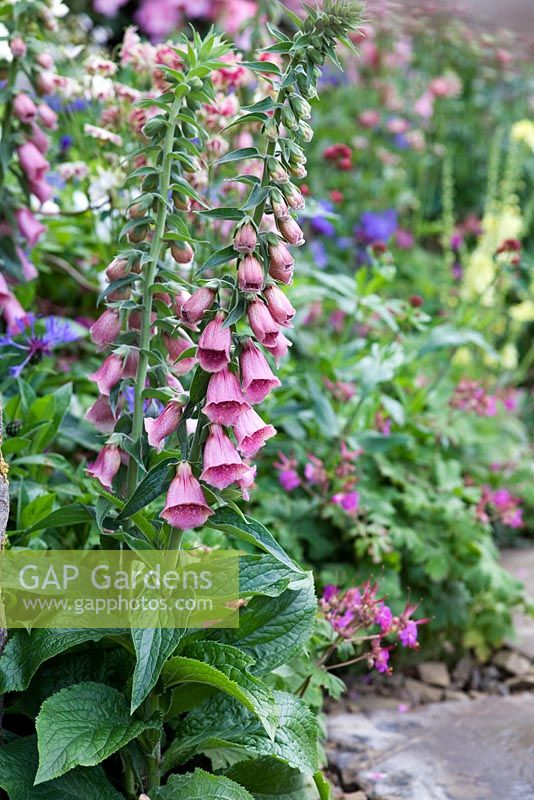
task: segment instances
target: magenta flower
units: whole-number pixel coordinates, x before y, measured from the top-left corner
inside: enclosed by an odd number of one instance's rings
[[[391,629],[393,620],[393,615],[391,609],[382,602],[378,607],[376,612],[375,621],[380,627],[383,633],[387,633]]]
[[[332,496],[332,502],[340,507],[350,515],[354,515],[358,511],[360,498],[358,492],[354,491],[348,492],[341,492]]]
[[[109,396],[111,389],[120,381],[123,376],[123,358],[115,354],[110,354],[104,361],[97,371],[96,371],[89,376],[89,379],[97,384],[99,391],[102,395]]]
[[[204,493],[199,482],[193,475],[189,463],[184,461],[178,465],[176,475],[169,487],[165,505],[161,515],[171,526],[186,530],[202,526],[213,512],[206,501]]]
[[[33,142],[28,142],[18,147],[17,152],[22,169],[30,183],[37,185],[43,181],[46,174],[49,169],[49,164],[42,154]]]
[[[202,287],[193,293],[182,305],[180,311],[181,317],[188,322],[192,324],[200,321],[204,313],[212,307],[215,296],[215,290],[206,287]]]
[[[93,324],[90,329],[90,335],[93,342],[100,350],[112,344],[120,333],[121,325],[119,313],[117,309],[107,308]]]
[[[25,93],[21,92],[14,98],[13,105],[13,111],[16,117],[23,123],[28,124],[35,119],[37,112],[37,107],[31,98]]]
[[[238,448],[244,457],[251,458],[265,445],[266,440],[276,435],[276,431],[274,427],[265,423],[257,413],[250,408],[240,415],[235,424],[234,430],[237,440]]]
[[[257,469],[255,465],[247,468],[247,471],[243,475],[237,482],[237,484],[241,490],[243,499],[248,502],[250,498],[249,492],[248,490],[254,485],[256,476]]]
[[[30,248],[33,248],[37,243],[40,238],[46,231],[46,227],[38,221],[29,208],[21,208],[16,210],[15,214],[20,233],[27,241]]]
[[[156,418],[148,417],[144,419],[144,426],[147,433],[150,446],[155,447],[158,451],[162,449],[163,445],[163,440],[174,432],[179,425],[182,414],[182,404],[175,400],[171,400],[166,406],[161,414]]]
[[[242,478],[249,468],[243,463],[233,443],[218,424],[212,424],[210,428],[210,432],[204,448],[203,461],[203,470],[200,479],[219,489],[223,489]]]
[[[183,375],[190,371],[199,360],[194,356],[181,358],[182,354],[193,347],[192,343],[181,337],[172,337],[165,332],[162,337],[172,364],[173,370],[177,375]]]
[[[238,285],[241,291],[250,292],[261,292],[264,286],[264,275],[262,265],[254,255],[247,255],[239,264],[237,276],[238,278]]]
[[[418,634],[417,623],[412,620],[408,620],[403,628],[399,632],[399,639],[403,647],[416,648],[418,644],[417,640],[418,638]]]
[[[390,672],[390,668],[388,666],[390,655],[389,649],[379,647],[376,651],[373,656],[373,663],[376,670],[380,673],[386,673]]]
[[[329,584],[324,587],[322,598],[322,602],[323,601],[328,604],[337,597],[338,591],[338,586],[331,584]]]
[[[291,491],[297,488],[301,485],[301,480],[296,470],[292,469],[284,469],[279,471],[279,476],[278,474],[279,481],[282,487],[286,491]]]
[[[99,453],[95,462],[87,467],[88,474],[100,481],[103,487],[111,491],[113,480],[121,467],[121,458],[120,451],[117,445],[110,444],[106,444]]]
[[[250,405],[244,398],[237,375],[227,367],[218,372],[214,373],[209,381],[204,412],[211,422],[229,426],[235,424],[243,413],[250,409]]]
[[[42,124],[47,128],[51,130],[55,130],[57,128],[58,116],[54,110],[49,107],[46,103],[41,103],[38,108],[38,114]]]
[[[213,320],[209,322],[201,334],[198,345],[197,355],[201,367],[208,372],[219,372],[230,362],[230,350],[232,342],[232,338],[230,328],[223,327],[225,316],[223,312],[218,312]]]
[[[264,294],[268,305],[269,311],[273,319],[279,324],[285,327],[291,327],[291,322],[295,314],[295,310],[283,291],[275,285],[273,285],[266,288]]]
[[[274,320],[268,308],[262,300],[256,298],[249,303],[247,313],[250,326],[259,342],[267,346],[274,346],[277,340],[279,331],[279,326]]]
[[[287,355],[289,348],[292,344],[288,338],[280,331],[273,345],[265,345],[266,348],[273,357],[277,366],[279,365],[281,359]]]
[[[251,404],[257,404],[262,402],[272,389],[279,387],[281,384],[279,380],[273,373],[265,357],[250,338],[244,346],[240,356],[240,364],[242,379],[243,392]]]
[[[104,395],[100,395],[94,404],[88,410],[85,415],[85,419],[90,422],[102,433],[110,433],[115,429],[116,419],[110,405],[108,397]]]

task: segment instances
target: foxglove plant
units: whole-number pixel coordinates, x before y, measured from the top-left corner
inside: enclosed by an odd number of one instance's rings
[[[352,2],[327,0],[321,10],[310,10],[293,39],[275,31],[276,43],[267,51],[288,58],[285,72],[269,61],[247,62],[248,68],[267,80],[268,90],[237,122],[244,125],[261,123],[264,146],[240,148],[220,157],[216,168],[250,159],[262,167],[233,179],[251,189],[240,207],[209,208],[193,186],[208,144],[203,115],[213,100],[216,71],[228,68],[229,46],[213,33],[181,40],[173,51],[172,65],[161,64],[162,96],[141,101],[159,111],[144,124],[145,142],[137,154],[123,247],[106,271],[109,283],[101,295],[107,306],[90,333],[104,359],[91,376],[100,394],[87,416],[107,438],[89,472],[99,496],[94,509],[78,503],[76,511],[102,534],[99,544],[142,549],[175,548],[185,532],[206,525],[246,543],[248,550],[240,554],[239,628],[95,630],[14,632],[0,661],[0,682],[4,692],[27,691],[37,736],[22,736],[0,750],[0,786],[11,796],[32,796],[34,784],[53,795],[83,793],[87,800],[224,796],[230,800],[249,800],[267,791],[274,796],[286,791],[288,779],[295,792],[304,794],[313,778],[322,797],[329,792],[320,770],[319,727],[308,705],[293,693],[274,690],[266,675],[298,657],[312,636],[317,608],[312,576],[298,567],[260,523],[243,514],[233,503],[240,490],[245,500],[256,473],[250,460],[276,431],[257,414],[257,407],[280,383],[271,364],[283,356],[289,346],[282,330],[291,325],[294,310],[278,284],[290,284],[294,259],[289,248],[301,244],[304,236],[292,214],[304,201],[291,179],[305,175],[303,145],[310,137],[308,98],[315,97],[319,66],[358,21],[358,7]],[[214,252],[209,246],[210,220],[235,223],[231,242]],[[186,769],[201,755],[213,771]],[[189,214],[191,204],[198,213],[202,227]]]

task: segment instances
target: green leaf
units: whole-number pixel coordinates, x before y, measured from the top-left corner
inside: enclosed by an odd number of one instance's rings
[[[30,529],[34,524],[38,524],[40,520],[49,515],[54,504],[55,500],[55,494],[47,493],[36,497],[22,509],[21,520],[21,528]]]
[[[270,757],[257,758],[239,762],[225,771],[225,775],[238,783],[251,792],[256,800],[309,800],[309,794],[303,774],[278,759]]]
[[[276,597],[286,590],[294,577],[294,572],[282,564],[275,558],[269,555],[247,555],[240,556],[239,564],[240,568],[239,578],[240,592],[240,597],[251,597],[257,595]]]
[[[207,634],[210,639],[238,647],[253,658],[255,662],[254,672],[260,674],[266,673],[286,663],[296,656],[311,636],[315,622],[317,603],[315,595],[312,573],[307,573],[292,583],[291,587],[277,597],[253,597],[240,613],[239,628],[211,631]]]
[[[477,331],[466,329],[457,329],[447,324],[436,327],[432,330],[426,341],[419,351],[419,355],[424,355],[446,347],[458,347],[470,344],[475,345],[490,354],[494,354],[494,350]]]
[[[183,683],[199,683],[206,684],[227,694],[236,699],[257,716],[269,736],[273,738],[278,722],[278,717],[273,696],[270,690],[262,681],[250,674],[249,669],[254,662],[252,658],[236,648],[215,642],[206,641],[189,644],[185,651],[187,655],[172,657],[163,668],[163,676],[166,688]]]
[[[250,517],[243,518],[230,508],[226,506],[216,510],[214,514],[209,521],[209,527],[221,530],[228,534],[253,545],[270,554],[280,562],[288,567],[294,572],[305,574],[303,569],[298,566],[285,552],[263,525]]]
[[[279,724],[273,741],[269,738],[257,719],[247,709],[231,698],[220,695],[209,699],[194,709],[177,725],[174,738],[163,759],[164,769],[169,769],[187,761],[202,752],[210,757],[215,769],[223,768],[246,757],[271,756],[308,775],[313,775],[320,767],[318,749],[319,728],[315,715],[301,699],[284,692],[274,692],[279,714]]]
[[[215,165],[220,165],[245,159],[263,157],[256,147],[245,147],[237,149],[226,154],[214,162]]]
[[[211,374],[205,371],[199,366],[197,366],[190,388],[190,405],[195,405],[201,401],[204,398],[211,375]]]
[[[131,712],[134,712],[157,682],[163,666],[179,644],[185,632],[183,629],[176,629],[162,628],[160,629],[132,629],[131,633],[136,655],[136,664],[133,676],[131,707]]]
[[[104,684],[92,682],[87,682],[74,685],[61,690],[46,700],[41,707],[36,723],[39,757],[39,765],[35,779],[37,785],[62,775],[77,766],[95,766],[152,726],[148,723],[131,719],[126,698],[118,691]]]
[[[74,524],[85,523],[93,521],[95,517],[94,509],[81,503],[73,503],[54,511],[36,522],[30,528],[30,532],[47,528],[53,528],[74,525]]]
[[[199,769],[194,772],[183,775],[172,775],[166,785],[158,791],[155,800],[255,800],[251,794],[237,783],[224,776],[216,776]]]
[[[169,476],[170,467],[174,464],[178,463],[176,458],[167,458],[155,465],[147,474],[143,479],[118,515],[117,520],[120,521],[128,518],[147,506],[164,492],[170,483]]]
[[[198,212],[199,215],[208,217],[214,219],[221,219],[238,221],[242,219],[245,215],[243,211],[237,208],[231,207],[221,207],[213,209]]]
[[[37,786],[33,785],[38,763],[37,743],[35,735],[17,739],[0,747],[0,786],[9,796],[10,800],[124,800],[123,796],[109,783],[103,770],[99,767],[88,769],[75,768],[67,775],[62,776],[55,780]]]
[[[0,693],[11,691],[21,691],[27,687],[32,677],[42,663],[71,648],[89,641],[99,641],[107,636],[120,635],[122,631],[115,629],[81,629],[77,630],[57,629],[36,629],[30,632],[19,630],[12,631],[0,659]]]
[[[206,272],[214,268],[230,261],[236,258],[237,254],[232,244],[214,252],[195,273],[197,277]]]
[[[281,72],[279,66],[271,62],[253,61],[249,61],[245,62],[242,62],[242,66],[246,67],[254,72],[259,73],[274,74],[280,76]]]

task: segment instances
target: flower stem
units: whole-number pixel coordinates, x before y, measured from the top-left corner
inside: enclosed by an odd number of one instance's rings
[[[135,382],[135,393],[132,432],[132,437],[135,442],[140,439],[143,429],[143,393],[145,386],[148,369],[148,357],[150,344],[152,315],[152,288],[157,272],[158,263],[161,253],[168,207],[167,197],[169,193],[173,144],[176,126],[175,119],[182,101],[182,97],[178,97],[174,100],[170,113],[163,148],[163,166],[159,191],[158,209],[154,234],[150,251],[150,259],[147,265],[144,280],[142,302],[142,313],[139,346],[139,359]],[[130,458],[128,470],[128,489],[131,496],[137,485],[138,475],[137,463],[134,458]]]

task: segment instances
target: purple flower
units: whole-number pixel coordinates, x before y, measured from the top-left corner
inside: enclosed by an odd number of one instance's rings
[[[279,472],[279,481],[282,487],[286,491],[291,491],[299,487],[301,483],[301,479],[295,469],[284,469]]]
[[[391,627],[393,616],[390,608],[383,603],[378,607],[375,619],[376,625],[377,623],[385,634]]]
[[[309,249],[312,255],[312,258],[315,263],[315,266],[320,269],[324,269],[328,264],[328,257],[324,243],[321,240],[315,239],[309,243]]]
[[[374,211],[363,212],[360,218],[360,227],[355,231],[358,237],[368,244],[375,241],[387,242],[393,235],[397,229],[397,212],[393,209],[387,209],[380,212],[372,212]]]
[[[379,648],[374,657],[374,666],[376,670],[380,673],[386,673],[389,669],[388,664],[390,656],[389,650],[385,648]]]
[[[332,625],[333,629],[339,632],[344,630],[346,628],[354,621],[355,615],[352,611],[347,610],[344,614],[336,617],[332,620]]]
[[[409,620],[403,629],[399,631],[399,638],[401,642],[402,646],[407,647],[413,648],[417,646],[417,641],[418,635],[417,624],[413,620]]]
[[[68,320],[58,317],[48,317],[41,320],[32,315],[28,315],[25,319],[17,321],[18,330],[0,337],[0,347],[12,347],[24,354],[24,359],[17,365],[10,367],[10,374],[15,377],[19,376],[28,364],[40,362],[44,356],[50,355],[55,348],[74,341],[80,338],[80,334],[75,329]]]
[[[336,596],[338,591],[338,586],[331,584],[329,584],[324,587],[322,599],[327,603],[330,603],[332,599]]]

